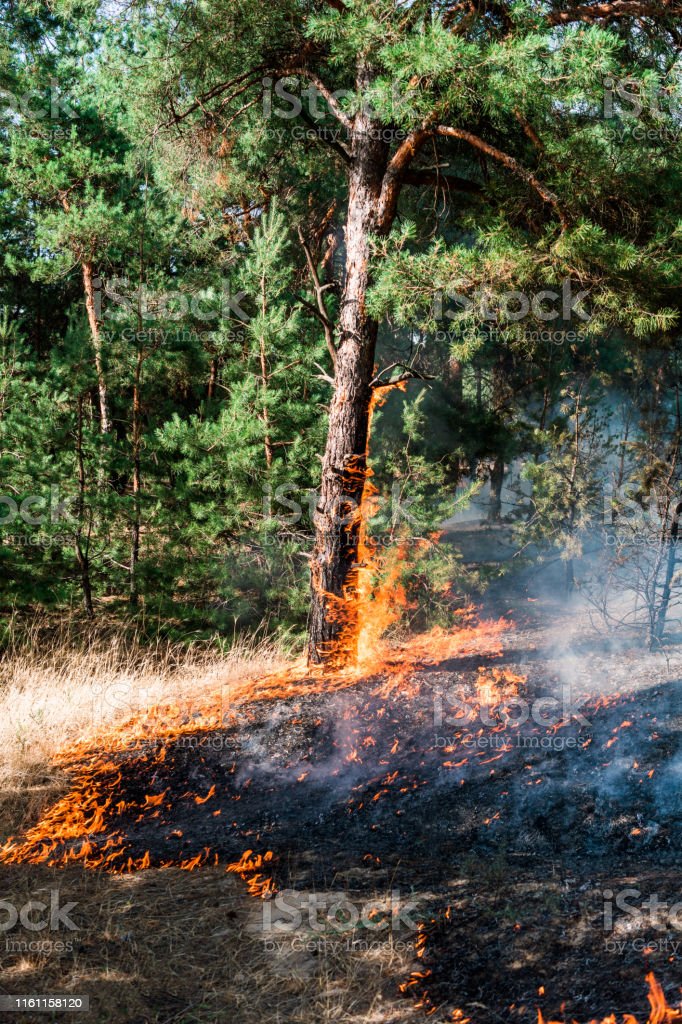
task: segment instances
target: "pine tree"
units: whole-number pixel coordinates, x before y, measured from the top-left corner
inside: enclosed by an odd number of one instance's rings
[[[399,306],[430,304],[435,288],[490,286],[516,291],[542,291],[572,275],[580,289],[593,288],[590,307],[594,332],[619,322],[642,334],[672,325],[677,313],[667,300],[674,285],[679,174],[671,146],[630,136],[619,148],[612,143],[603,118],[604,82],[631,74],[644,84],[664,74],[676,39],[676,2],[657,8],[641,3],[574,4],[527,1],[489,5],[413,3],[408,9],[389,0],[331,0],[325,3],[229,4],[218,1],[191,6],[163,3],[147,36],[152,72],[145,77],[145,90],[161,102],[165,127],[191,144],[200,139],[212,167],[222,167],[226,205],[257,206],[276,194],[288,197],[293,216],[302,217],[306,203],[326,215],[317,183],[323,173],[341,182],[345,244],[341,303],[334,329],[334,381],[312,566],[311,661],[338,656],[335,644],[341,626],[333,610],[342,598],[353,616],[352,583],[358,544],[358,519],[342,514],[358,504],[364,485],[370,399],[374,384],[379,312],[367,300],[373,282]],[[447,194],[447,233],[460,232],[460,242],[431,244],[417,232],[394,240],[391,234],[407,186],[435,187]],[[282,143],[277,114],[301,145]],[[275,80],[288,105],[274,112],[272,84]]]

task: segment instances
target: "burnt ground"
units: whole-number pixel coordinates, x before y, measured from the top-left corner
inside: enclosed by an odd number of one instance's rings
[[[643,1023],[647,1014],[645,975],[652,968],[672,1004],[679,1002],[682,977],[682,916],[669,909],[679,901],[682,854],[682,652],[676,646],[656,655],[644,652],[636,638],[614,644],[589,636],[588,622],[570,615],[548,630],[529,617],[524,625],[506,631],[500,654],[469,655],[416,668],[392,688],[386,678],[373,678],[341,691],[243,703],[226,714],[223,728],[140,743],[73,768],[73,793],[105,808],[97,830],[52,846],[47,864],[80,855],[86,838],[91,863],[108,856],[110,870],[170,864],[223,866],[272,852],[261,868],[254,862],[240,873],[257,888],[271,878],[270,923],[284,911],[288,929],[264,931],[264,904],[255,897],[253,928],[281,959],[281,972],[305,970],[306,957],[319,956],[321,944],[344,937],[348,901],[358,907],[390,893],[417,907],[396,921],[393,936],[411,944],[415,963],[402,982],[405,1000],[417,1000],[434,1021],[449,1020],[458,1009],[475,1024],[505,1021],[536,1022],[538,1006],[549,1020],[585,1020],[630,1011]],[[274,940],[291,942],[291,906],[310,908],[311,893],[342,901],[341,920],[330,911],[295,924],[309,945],[292,960]],[[45,851],[45,838],[25,847],[26,858]],[[352,930],[352,937],[385,938],[371,928]],[[643,904],[652,895],[660,902],[656,910]]]

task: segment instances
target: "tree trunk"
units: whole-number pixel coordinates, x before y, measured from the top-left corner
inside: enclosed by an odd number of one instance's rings
[[[261,394],[263,405],[261,416],[264,432],[264,448],[266,464],[269,471],[272,467],[274,454],[270,428],[270,421],[267,403],[267,396],[269,381],[268,366],[265,335],[261,334],[259,341],[259,352],[261,375]],[[266,284],[264,275],[261,279],[261,312],[264,324],[266,320],[267,307]]]
[[[572,594],[575,590],[576,586],[575,579],[575,575],[574,560],[571,558],[565,562],[565,585],[567,594]]]
[[[503,459],[498,455],[494,461],[490,473],[490,498],[488,514],[488,520],[492,523],[499,523],[501,520],[502,502],[502,493],[504,480],[505,466]]]
[[[86,261],[82,264],[83,278],[86,306],[94,353],[98,385],[100,416],[100,429],[102,434],[107,434],[110,429],[107,386],[104,372],[101,339],[95,299],[93,269],[90,262]]]
[[[210,370],[207,391],[207,400],[209,403],[213,400],[217,379],[217,357],[212,357],[210,364]]]
[[[141,405],[140,393],[142,369],[144,358],[142,349],[138,349],[133,386],[132,416],[131,433],[133,464],[132,486],[133,496],[133,517],[131,533],[131,546],[129,576],[129,603],[134,607],[138,605],[137,567],[139,562],[140,548],[141,514],[140,496],[141,488],[141,446],[142,438]]]
[[[312,601],[309,623],[309,662],[315,664],[343,664],[353,660],[357,610],[354,605],[360,525],[358,512],[365,484],[371,390],[378,325],[367,313],[365,306],[369,280],[369,236],[376,228],[382,184],[388,161],[388,145],[377,138],[368,115],[357,114],[353,132],[348,207],[345,229],[345,279],[340,313],[334,394],[330,405],[328,434],[322,469],[321,492],[315,515],[316,539],[311,566]],[[344,644],[338,643],[343,632]]]
[[[673,517],[668,542],[668,554],[664,584],[653,633],[653,640],[660,642],[663,637],[672,591],[672,585],[677,557],[677,547],[679,535],[679,525],[682,514],[682,503],[677,503]]]
[[[78,414],[76,432],[76,452],[78,471],[78,525],[74,540],[75,554],[80,573],[84,609],[89,619],[94,618],[94,611],[90,573],[89,551],[90,541],[90,525],[84,533],[84,523],[86,511],[86,497],[87,485],[83,444],[83,396],[78,397]]]

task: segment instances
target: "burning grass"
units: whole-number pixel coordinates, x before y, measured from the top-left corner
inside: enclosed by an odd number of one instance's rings
[[[246,854],[226,871],[202,867],[207,857],[195,856],[178,868],[140,870],[120,876],[77,868],[56,869],[40,864],[3,864],[1,898],[18,907],[57,888],[63,903],[76,902],[77,932],[48,936],[19,928],[0,934],[1,991],[16,994],[85,992],[91,996],[91,1018],[119,1024],[180,1020],[200,1024],[230,1019],[246,1024],[278,1019],[296,1024],[377,1020],[391,1024],[419,1018],[397,998],[397,977],[408,968],[404,957],[389,949],[368,958],[350,949],[330,947],[313,956],[296,954],[284,974],[252,928],[253,896],[267,896],[270,880],[260,869],[265,858]],[[61,808],[72,808],[73,778],[67,762],[80,753],[106,745],[120,752],[132,738],[147,738],[151,730],[176,732],[222,721],[224,707],[255,688],[268,700],[292,676],[291,656],[270,642],[238,643],[225,655],[197,646],[190,648],[161,644],[150,650],[132,636],[104,630],[84,634],[68,625],[55,630],[43,620],[11,639],[0,667],[0,836],[16,831],[22,824],[44,820],[59,822]],[[92,816],[85,798],[70,826],[73,837],[92,834],[102,813],[91,793]],[[23,1013],[26,1024],[46,1019],[43,1014]],[[78,1020],[84,1015],[64,1015],[59,1018]]]
[[[250,922],[246,946],[264,973],[259,987],[273,991],[271,1009],[258,1002],[259,1020],[304,1021],[466,1021],[476,1024],[594,1021],[622,1024],[647,1021],[645,975],[655,975],[665,1001],[652,1005],[649,1024],[670,1024],[679,1019],[672,973],[682,959],[678,950],[606,955],[599,906],[600,892],[638,882],[644,888],[673,895],[680,838],[679,792],[674,788],[680,751],[676,712],[681,692],[672,675],[682,662],[619,650],[569,659],[565,651],[538,650],[535,632],[468,617],[453,629],[374,648],[371,673],[310,674],[301,663],[243,659],[239,670],[216,664],[177,690],[168,685],[159,703],[126,708],[81,737],[68,739],[53,758],[56,799],[34,803],[2,853],[4,877],[92,878],[97,891],[128,892],[156,922],[157,892],[195,890],[195,879],[212,892],[237,892]],[[268,948],[261,912],[283,894],[341,893],[362,903],[395,888],[419,902],[419,925],[401,950],[390,940],[374,951],[327,941],[296,949],[291,930]],[[213,1021],[229,1016],[249,1022],[242,985],[254,987],[254,973],[241,968],[221,1017],[207,976],[188,952],[188,963],[207,992],[194,1007],[188,987],[166,983],[182,1020]],[[569,663],[577,685],[585,686],[587,725],[572,721],[514,723],[514,709],[554,693]],[[171,1002],[132,1009],[130,1020],[172,1020]],[[210,921],[187,934],[213,940]],[[183,666],[172,668],[172,686],[184,681]],[[242,927],[230,919],[230,944]],[[473,708],[475,723],[462,716],[462,706]],[[63,982],[79,990],[70,973]],[[76,865],[96,869],[76,874]]]
[[[646,1024],[673,1024],[682,1020],[682,1011],[671,1007],[668,1003],[661,987],[654,974],[650,972],[646,978],[649,989],[648,1000],[650,1008]],[[612,1014],[607,1018],[603,1018],[602,1022],[593,1021],[589,1024],[618,1024],[616,1016]],[[560,1021],[547,1021],[539,1009],[538,1014],[538,1024],[564,1024]],[[638,1024],[637,1019],[630,1013],[623,1016],[623,1024]]]
[[[11,836],[0,849],[2,860],[44,862],[54,866],[80,860],[88,867],[104,867],[116,871],[145,869],[151,863],[148,849],[135,856],[127,840],[125,818],[163,817],[175,776],[177,754],[182,742],[197,740],[200,763],[205,763],[203,740],[226,729],[242,728],[244,714],[248,730],[253,719],[252,707],[267,707],[270,701],[286,701],[323,696],[323,705],[329,695],[354,689],[363,681],[364,667],[332,677],[320,673],[311,676],[300,661],[263,674],[246,674],[269,666],[236,650],[229,661],[211,665],[211,672],[189,675],[188,665],[171,676],[172,689],[167,685],[161,703],[151,703],[152,692],[143,674],[135,687],[127,677],[107,677],[105,694],[116,695],[113,715],[105,708],[102,722],[96,719],[103,702],[102,679],[91,664],[82,700],[89,699],[81,709],[79,730],[70,741],[64,742],[53,752],[53,764],[69,782],[69,788],[18,841]],[[487,648],[493,657],[499,656],[503,621],[474,623],[470,613],[460,627],[447,632],[439,629],[401,649],[377,644],[374,650],[374,670],[386,676],[375,684],[372,713],[381,717],[389,693],[402,690],[410,673],[447,657]],[[179,851],[195,834],[176,830],[178,852],[159,863],[192,869],[217,859],[209,847],[193,851],[189,857]],[[123,776],[131,772],[154,781],[169,771],[172,777],[166,792],[146,791],[125,796]],[[340,764],[363,763],[351,738],[340,756]],[[190,790],[181,795],[202,806],[215,792],[215,784],[206,797]],[[355,718],[354,699],[349,697],[343,717]],[[57,708],[57,722],[63,723],[58,693],[48,706]],[[372,746],[377,742],[369,735],[361,743]],[[134,702],[142,695],[146,699],[136,707]],[[395,735],[394,753],[400,741]]]
[[[286,664],[287,652],[269,640],[239,640],[224,654],[210,644],[143,643],[137,631],[105,626],[83,630],[76,620],[64,621],[54,628],[49,619],[37,619],[28,627],[17,626],[10,628],[0,666],[0,789],[6,794],[14,789],[25,792],[26,786],[42,778],[54,755],[77,742],[85,742],[112,732],[131,719],[143,720],[155,707],[175,708],[178,716],[201,710],[207,694],[221,687],[228,689],[243,683],[244,679],[269,674]]]

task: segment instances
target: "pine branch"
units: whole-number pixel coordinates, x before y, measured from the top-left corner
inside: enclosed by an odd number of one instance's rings
[[[611,0],[611,2],[593,3],[578,5],[568,9],[551,12],[547,17],[548,23],[552,25],[567,24],[577,21],[592,23],[605,20],[610,21],[621,18],[636,17],[650,17],[658,20],[682,14],[682,2],[678,0],[658,0],[658,2],[646,2],[642,0]]]
[[[353,121],[345,113],[340,106],[334,95],[317,73],[314,72],[305,66],[288,68],[283,74],[288,75],[300,75],[304,77],[314,85],[326,101],[332,113],[342,126],[350,133],[353,131]]]
[[[383,388],[392,387],[409,380],[420,380],[425,381],[437,379],[434,375],[420,372],[413,367],[400,362],[395,362],[386,367],[379,372],[370,383],[370,388],[375,390]],[[397,377],[387,381],[382,380],[382,377],[396,368],[402,369],[405,371]]]
[[[313,310],[323,324],[326,344],[335,370],[337,363],[337,352],[334,343],[333,325],[327,309],[325,298],[325,287],[321,282],[311,251],[299,225],[298,232],[299,239],[304,252],[309,272],[313,283],[317,304],[317,310],[304,300],[304,304]]]
[[[542,199],[546,203],[552,206],[560,220],[563,232],[569,225],[568,218],[559,203],[558,197],[531,172],[510,155],[498,149],[472,133],[465,130],[443,125],[438,125],[435,130],[437,134],[462,140],[504,166],[533,189]]]
[[[403,179],[412,161],[431,134],[428,128],[423,127],[410,133],[406,139],[402,142],[389,162],[383,181],[379,203],[379,210],[377,218],[377,227],[379,231],[389,229],[394,219]]]
[[[305,110],[301,110],[300,115],[309,127],[315,131],[318,137],[319,141],[327,145],[339,155],[346,164],[350,164],[352,160],[351,154],[347,147],[337,139],[332,138],[324,132],[324,129],[319,125],[307,114]]]
[[[201,95],[182,112],[176,111],[172,95],[167,93],[166,98],[172,114],[171,119],[162,124],[161,128],[167,128],[180,123],[192,113],[198,109],[203,110],[206,103],[215,98],[222,95],[230,89],[234,89],[230,96],[224,98],[222,106],[244,93],[253,85],[257,84],[268,68],[263,65],[225,82],[220,83]]]

